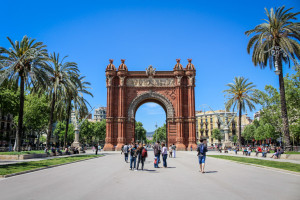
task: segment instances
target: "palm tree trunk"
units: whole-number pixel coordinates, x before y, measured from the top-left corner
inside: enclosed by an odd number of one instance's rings
[[[241,128],[242,130],[241,124],[242,112],[241,103],[239,103],[239,129],[238,136],[239,144],[240,148],[242,144],[241,133]]]
[[[280,94],[281,112],[283,126],[282,128],[284,140],[284,143],[285,151],[291,151],[291,145],[289,129],[289,125],[287,111],[285,93],[284,80],[283,76],[282,65],[281,59],[280,58],[278,64],[278,68],[280,71],[279,78]]]
[[[48,150],[50,147],[50,140],[52,133],[52,131],[53,117],[55,105],[55,101],[56,95],[55,97],[55,92],[53,92],[53,94],[51,104],[50,116],[48,128],[47,139],[46,143]]]
[[[67,136],[69,124],[70,115],[71,107],[71,101],[70,99],[68,107],[67,116],[66,126],[64,138],[64,147],[68,146],[67,145]]]
[[[20,75],[21,80],[20,85],[20,106],[19,111],[18,126],[18,130],[16,132],[16,141],[17,151],[20,152],[21,150],[21,137],[23,130],[23,122],[24,104],[24,94],[25,84],[25,80],[23,72],[21,72]]]

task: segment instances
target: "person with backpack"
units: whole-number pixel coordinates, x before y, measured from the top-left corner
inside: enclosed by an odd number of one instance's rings
[[[173,157],[174,159],[176,156],[176,145],[173,143],[172,147]]]
[[[167,168],[167,162],[168,150],[164,143],[162,143],[162,151],[163,163],[163,167],[166,168]]]
[[[126,142],[123,148],[124,155],[125,159],[125,162],[128,163],[128,154],[129,148],[127,144]]]
[[[130,151],[130,170],[132,170],[136,168],[136,164],[137,152],[137,146],[136,144],[132,144],[132,146],[129,151]]]
[[[204,171],[206,156],[207,148],[206,141],[205,139],[201,139],[197,149],[198,154],[198,158],[200,166],[200,172],[205,173]]]
[[[140,144],[139,150],[138,153],[138,158],[137,171],[139,168],[139,164],[140,162],[142,166],[141,168],[143,171],[144,167],[144,163],[147,156],[147,150],[145,146],[145,145]]]
[[[158,163],[159,165],[160,157],[160,144],[159,146],[160,142],[158,141],[154,146],[153,148],[154,152],[155,159],[154,164],[154,168],[159,168]]]

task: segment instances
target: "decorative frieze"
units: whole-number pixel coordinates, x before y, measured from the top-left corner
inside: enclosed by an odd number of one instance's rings
[[[151,77],[147,78],[128,78],[126,82],[126,85],[129,87],[173,87],[175,86],[174,82],[174,78],[154,78]]]

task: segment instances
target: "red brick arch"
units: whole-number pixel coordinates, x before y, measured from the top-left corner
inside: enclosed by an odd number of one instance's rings
[[[156,71],[151,65],[144,71],[128,71],[125,60],[123,60],[117,71],[113,64],[113,60],[110,60],[110,64],[106,67],[107,100],[106,137],[104,150],[120,150],[125,143],[135,142],[135,114],[138,108],[143,104],[149,102],[155,102],[162,106],[166,112],[167,138],[167,144],[173,144],[174,142],[179,150],[184,150],[191,146],[196,147],[196,134],[195,125],[196,121],[195,114],[195,97],[194,92],[196,72],[190,58],[188,65],[184,69],[177,58],[177,63],[172,71]]]

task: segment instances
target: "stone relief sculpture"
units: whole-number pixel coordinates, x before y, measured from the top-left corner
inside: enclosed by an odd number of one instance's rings
[[[146,73],[148,76],[152,76],[156,74],[155,73],[156,68],[153,68],[151,64],[147,69],[146,67]]]
[[[128,78],[126,82],[126,86],[131,87],[174,87],[174,79],[172,78]]]
[[[112,81],[113,77],[111,76],[107,76],[107,86],[111,86],[112,85]]]
[[[180,86],[181,84],[181,82],[182,76],[178,76],[176,77],[177,79],[177,85]]]
[[[120,79],[120,86],[124,86],[125,77],[121,76],[119,77]]]

